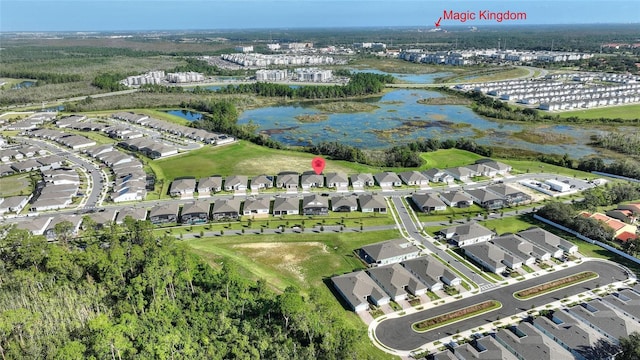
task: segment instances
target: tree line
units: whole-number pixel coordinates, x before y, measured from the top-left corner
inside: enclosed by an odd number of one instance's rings
[[[302,295],[298,289],[289,288],[279,295],[269,289],[264,280],[254,281],[242,276],[232,263],[225,261],[222,267],[213,268],[171,238],[153,236],[150,223],[127,219],[123,225],[113,224],[101,230],[90,223],[82,240],[73,241],[68,235],[69,226],[59,227],[58,243],[48,243],[43,236],[35,236],[24,230],[3,228],[0,240],[0,278],[2,282],[0,296],[0,356],[4,359],[44,358],[59,359],[121,359],[125,358],[190,359],[257,359],[339,359],[358,358],[352,348],[357,336],[363,336],[334,311],[320,300],[316,290],[311,289],[308,295]]]
[[[75,74],[70,74],[52,73],[29,70],[14,70],[0,69],[0,77],[16,78],[23,79],[33,79],[38,80],[36,86],[47,84],[56,84],[73,82],[82,81],[82,76]]]
[[[620,133],[608,133],[600,135],[594,135],[591,140],[592,140],[591,145],[607,149],[613,150],[619,153],[633,155],[640,155],[640,132],[636,133],[627,133],[622,134]]]

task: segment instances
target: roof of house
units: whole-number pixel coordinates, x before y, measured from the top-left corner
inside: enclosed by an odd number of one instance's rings
[[[37,217],[26,221],[20,222],[16,224],[16,228],[26,230],[32,232],[37,232],[44,231],[52,220],[52,217]]]
[[[413,259],[405,260],[401,263],[405,268],[414,273],[419,275],[419,277],[431,279],[433,283],[440,282],[440,277],[444,277],[452,281],[459,277],[438,260],[431,257],[423,256]],[[427,285],[433,285],[432,283]]]
[[[357,197],[360,204],[361,209],[380,208],[386,208],[387,206],[383,196],[380,195],[364,194]]]
[[[196,184],[196,180],[194,179],[175,179],[171,184],[170,189],[170,193],[176,192],[189,191],[195,191]]]
[[[615,338],[625,337],[634,332],[640,331],[640,323],[628,317],[618,313],[599,299],[593,299],[593,300],[570,307],[569,312],[579,318],[587,321],[589,324]]]
[[[355,174],[350,176],[350,179],[352,184],[356,182],[363,182],[365,183],[374,181],[373,175],[368,173],[362,173],[360,174]]]
[[[300,180],[301,184],[324,184],[324,176],[321,174],[317,174],[313,171],[305,171],[307,172],[303,172],[300,176]]]
[[[511,234],[509,235],[505,235],[493,238],[491,242],[507,252],[524,260],[533,257],[541,257],[546,254],[548,254],[548,252],[541,248],[529,242],[528,242],[516,235]]]
[[[28,197],[26,196],[14,196],[10,197],[4,198],[4,201],[0,204],[2,208],[6,208],[7,209],[18,206],[19,205],[25,201]]]
[[[332,281],[347,300],[354,308],[363,303],[367,303],[367,297],[371,296],[376,299],[380,299],[388,297],[382,288],[375,283],[363,270],[351,273],[333,277]]]
[[[220,213],[232,213],[234,212],[239,213],[241,204],[239,199],[220,199],[214,202],[212,212],[213,214]]]
[[[189,214],[191,214],[204,213],[209,214],[210,204],[211,203],[199,201],[201,202],[197,202],[189,203],[184,205],[182,211],[182,216]]]
[[[333,173],[327,173],[326,176],[326,180],[327,184],[336,183],[348,183],[348,179],[346,174],[344,173],[339,172],[335,172]]]
[[[399,256],[419,253],[420,249],[406,240],[404,239],[395,239],[367,245],[361,247],[361,250],[367,253],[374,261],[378,261]]]
[[[539,316],[533,320],[533,324],[542,328],[556,337],[573,350],[584,355],[600,340],[606,341],[604,337],[593,330],[589,329],[586,325],[582,326],[578,320],[561,310],[558,310],[553,313],[556,322],[544,316]]]
[[[145,220],[147,213],[147,209],[143,208],[139,208],[129,207],[128,208],[124,208],[119,211],[116,218],[116,222],[120,223],[121,222],[128,216],[129,216],[135,220]]]
[[[621,209],[627,209],[633,211],[637,213],[640,213],[640,202],[635,202],[637,203],[622,204],[618,205],[618,208]]]
[[[477,222],[471,222],[466,224],[458,225],[454,226],[440,230],[440,232],[446,235],[453,234],[454,237],[460,241],[465,240],[481,237],[493,235],[495,233]]]
[[[277,184],[293,184],[297,185],[299,180],[299,174],[294,172],[282,172],[277,175],[277,176],[276,180]]]
[[[270,206],[270,199],[268,198],[265,197],[261,198],[247,198],[244,202],[243,209],[244,211],[259,210],[265,210],[263,209],[269,210]]]
[[[541,228],[537,227],[534,227],[518,232],[517,235],[539,246],[544,248],[546,243],[547,244],[555,248],[559,248],[562,247],[568,249],[576,245],[560,237]],[[547,250],[551,251],[550,249]]]
[[[444,171],[437,168],[432,168],[422,172],[425,176],[429,178],[433,178],[439,176],[441,176],[445,174]]]
[[[615,237],[617,238],[616,239],[622,242],[626,242],[630,240],[634,240],[638,238],[639,237],[635,234],[627,231],[625,231]]]
[[[454,352],[459,355],[464,359],[473,360],[471,359],[488,360],[494,360],[498,359],[505,360],[516,360],[518,359],[504,347],[499,344],[492,336],[485,336],[475,341],[476,346],[483,350],[479,351],[474,347],[473,342],[464,344],[454,348]]]
[[[427,177],[421,173],[417,171],[408,171],[406,172],[401,172],[399,175],[402,180],[406,183],[413,182],[421,182],[428,181]]]
[[[436,195],[431,193],[423,194],[416,194],[418,193],[412,195],[412,199],[415,204],[420,208],[429,208],[442,207],[446,207],[446,204],[441,200]]]
[[[521,322],[511,330],[509,329],[500,329],[496,334],[496,339],[500,343],[505,343],[515,351],[521,358],[525,359],[548,360],[565,359],[573,357],[570,352],[563,348],[549,337],[544,335],[540,332],[528,322]]]
[[[378,173],[374,175],[374,177],[379,184],[393,182],[391,183],[401,182],[401,180],[396,173],[390,172],[381,172],[383,173]]]
[[[248,182],[248,177],[243,175],[233,175],[226,177],[226,178],[224,183],[225,187],[229,187],[233,186],[242,185],[246,186]]]
[[[508,165],[491,159],[481,159],[476,161],[476,163],[480,163],[485,166],[492,168],[499,171],[509,171],[512,167]]]
[[[627,313],[632,315],[637,318],[640,318],[640,294],[639,294],[631,289],[623,289],[615,293],[607,295],[603,299],[607,304],[616,308],[621,309]]]
[[[199,179],[198,183],[198,187],[199,189],[210,188],[208,189],[216,188],[220,188],[222,185],[222,177],[220,176],[211,176]]]
[[[445,192],[440,194],[440,196],[450,202],[450,203],[467,202],[469,203],[473,201],[470,196],[466,194],[461,191],[454,191],[450,192]]]
[[[400,264],[396,263],[397,264],[375,267],[367,270],[372,279],[378,283],[387,293],[393,297],[405,294],[407,289],[414,293],[421,290],[425,290],[428,288],[418,280],[415,276],[410,273]]]
[[[502,183],[503,184],[497,184],[489,186],[485,189],[504,197],[505,196],[517,194],[525,194],[520,190],[510,185]]]
[[[476,244],[472,244],[464,247],[465,252],[472,253],[475,257],[492,266],[497,269],[505,265],[502,261],[506,261],[513,264],[523,261],[518,257],[514,256],[507,253],[496,245],[489,243],[480,243]]]
[[[474,173],[471,169],[464,167],[455,167],[451,168],[448,168],[444,170],[457,178],[466,177],[472,176]]]
[[[299,200],[298,198],[288,197],[278,197],[274,199],[273,211],[280,211],[299,210]]]
[[[468,194],[477,199],[478,199],[479,202],[484,203],[488,201],[497,200],[502,200],[503,198],[502,196],[498,195],[486,190],[487,189],[478,188],[480,189],[469,189],[465,190]]]
[[[357,207],[357,200],[356,196],[352,195],[338,195],[331,197],[331,205],[333,208],[346,206],[349,207]]]
[[[274,177],[269,175],[266,175],[262,174],[264,175],[259,175],[251,179],[251,185],[262,184],[271,184],[272,186],[274,179]]]
[[[328,209],[328,201],[327,197],[323,197],[317,194],[312,194],[314,195],[310,195],[304,196],[304,197],[302,201],[302,206],[303,208],[312,207],[327,207]]]
[[[149,214],[149,218],[151,218],[157,216],[172,215],[176,215],[177,217],[179,207],[177,203],[169,203],[155,206],[150,210]]]

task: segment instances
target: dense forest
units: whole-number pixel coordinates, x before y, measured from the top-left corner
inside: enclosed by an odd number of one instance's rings
[[[128,218],[122,226],[114,225],[103,230],[95,230],[91,226],[81,241],[72,241],[66,225],[58,227],[58,243],[49,243],[41,236],[34,236],[24,230],[2,229],[0,240],[0,355],[3,359],[126,359],[130,358],[159,359],[336,359],[357,358],[352,349],[353,340],[359,333],[321,302],[312,289],[308,295],[302,295],[297,289],[289,288],[279,295],[269,289],[264,281],[252,281],[240,276],[237,269],[229,262],[215,269],[187,251],[186,247],[172,239],[153,236],[149,222],[136,222]]]

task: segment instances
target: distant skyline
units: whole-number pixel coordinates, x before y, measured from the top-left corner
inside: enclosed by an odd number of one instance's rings
[[[311,28],[413,26],[431,28],[445,10],[477,12],[481,10],[523,12],[527,14],[527,20],[498,22],[492,21],[468,21],[464,23],[443,19],[440,26],[465,25],[473,26],[492,25],[586,24],[609,24],[640,23],[640,0],[562,0],[556,1],[500,0],[487,1],[477,0],[268,0],[127,0],[62,0],[0,0],[0,32],[91,31],[258,29],[263,28]]]

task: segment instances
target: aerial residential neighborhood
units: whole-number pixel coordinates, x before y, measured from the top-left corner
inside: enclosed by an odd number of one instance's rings
[[[445,3],[405,1],[176,1],[76,2],[72,6],[29,0],[3,2],[0,20],[0,358],[5,359],[249,359],[607,360],[640,358],[640,136],[640,52],[637,1],[569,3],[496,2],[465,10]]]

